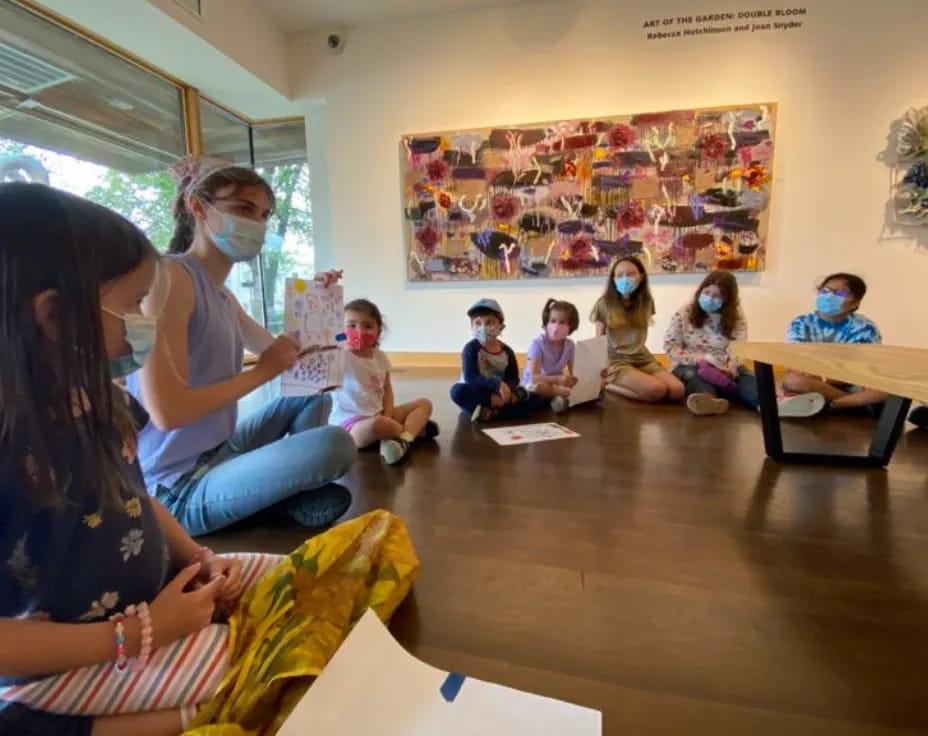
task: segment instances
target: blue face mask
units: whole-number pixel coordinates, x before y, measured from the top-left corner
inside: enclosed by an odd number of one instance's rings
[[[839,296],[831,292],[824,291],[820,291],[817,296],[816,301],[816,310],[821,313],[828,316],[836,316],[840,314],[844,311],[844,297]]]
[[[213,242],[223,255],[230,261],[234,263],[251,261],[260,254],[267,237],[267,228],[266,223],[235,216],[220,211],[211,205],[208,206],[220,216],[222,225],[217,233],[207,226]]]
[[[717,297],[705,294],[699,294],[698,301],[699,305],[705,312],[710,313],[718,312],[723,308],[724,304],[723,300]]]
[[[639,278],[628,276],[619,276],[614,278],[614,285],[619,294],[623,296],[629,296],[638,288],[639,282]]]
[[[141,368],[152,349],[155,341],[157,320],[153,317],[139,314],[132,314],[120,315],[104,307],[103,311],[115,317],[123,320],[125,324],[125,339],[129,343],[131,350],[129,354],[109,359],[110,372],[113,377],[122,377],[130,374]]]

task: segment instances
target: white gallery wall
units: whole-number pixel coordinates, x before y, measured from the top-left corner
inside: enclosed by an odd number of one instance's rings
[[[388,350],[457,351],[470,334],[464,311],[476,297],[497,297],[508,314],[506,340],[522,351],[538,329],[542,304],[549,295],[574,301],[585,315],[603,288],[603,279],[532,282],[414,285],[406,284],[399,181],[399,142],[401,134],[770,100],[779,103],[774,192],[767,271],[739,276],[752,339],[780,340],[791,317],[812,308],[814,281],[833,270],[851,270],[864,275],[871,289],[862,311],[878,322],[888,343],[928,347],[928,251],[906,236],[889,237],[884,228],[890,170],[877,158],[886,146],[890,123],[909,107],[928,105],[928,66],[925,62],[924,28],[928,27],[928,3],[923,0],[808,0],[802,29],[647,41],[644,22],[665,17],[803,6],[778,0],[751,5],[741,0],[655,0],[648,2],[568,0],[528,4],[508,9],[376,25],[348,31],[342,55],[327,52],[322,32],[290,38],[291,89],[308,121],[318,264],[344,267],[347,297],[369,297],[383,308],[391,327]],[[649,343],[657,351],[671,313],[691,296],[700,276],[666,276],[652,278],[658,312]],[[585,322],[580,336],[593,333]]]

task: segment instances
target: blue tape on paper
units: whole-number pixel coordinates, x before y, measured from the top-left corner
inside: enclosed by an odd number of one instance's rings
[[[444,699],[449,703],[455,700],[465,680],[465,676],[451,671],[440,688],[440,691]]]

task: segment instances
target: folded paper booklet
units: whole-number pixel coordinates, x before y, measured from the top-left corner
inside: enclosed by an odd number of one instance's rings
[[[325,288],[317,282],[310,280],[291,278],[285,281],[285,301],[284,322],[285,332],[299,342],[302,350],[300,358],[294,366],[281,375],[281,396],[310,395],[342,384],[344,376],[344,354],[337,347],[336,337],[343,330],[343,288],[338,285]]]
[[[601,712],[437,669],[420,661],[406,652],[395,640],[373,612],[368,610],[279,731],[278,736],[455,736],[601,736]]]

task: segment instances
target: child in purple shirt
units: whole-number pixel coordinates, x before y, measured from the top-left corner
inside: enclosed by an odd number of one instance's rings
[[[571,389],[578,381],[573,375],[573,364],[575,352],[575,344],[568,336],[579,328],[579,315],[575,306],[569,302],[550,299],[545,304],[542,314],[542,333],[533,340],[527,351],[527,361],[523,382],[528,390],[551,400],[551,408],[558,413],[566,410]]]

